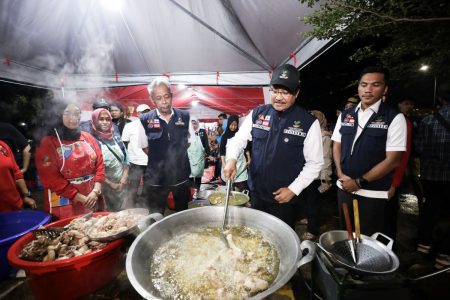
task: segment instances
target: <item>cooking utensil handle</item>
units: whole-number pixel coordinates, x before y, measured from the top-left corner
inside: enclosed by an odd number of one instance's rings
[[[392,250],[392,245],[393,247],[394,240],[386,235],[380,232],[376,232],[378,233],[375,233],[370,237],[381,243],[387,245],[385,246],[391,250]],[[388,240],[388,242],[387,244],[383,243],[383,241],[378,240],[378,236],[380,236],[380,235],[387,240]]]
[[[356,199],[354,199],[353,202],[354,217],[355,229],[355,233],[357,241],[359,241],[361,233],[360,230],[360,222],[359,215],[358,200]]]
[[[231,179],[228,179],[226,183],[226,197],[224,205],[224,213],[222,227],[222,231],[224,231],[226,226],[226,222],[228,213],[228,207],[229,199],[231,191]]]
[[[162,214],[158,213],[153,213],[151,214],[146,216],[139,221],[137,225],[139,232],[143,232],[145,230],[151,225],[154,223],[159,221],[165,217]]]
[[[342,205],[345,219],[347,234],[348,232],[348,238],[349,240],[353,240],[353,233],[350,219],[348,207],[347,203],[344,202]]]
[[[301,258],[297,264],[297,268],[298,268],[305,264],[310,262],[315,258],[316,252],[316,244],[313,242],[308,240],[304,240],[300,245],[300,248],[303,254],[303,250],[308,249],[308,251],[306,255]]]

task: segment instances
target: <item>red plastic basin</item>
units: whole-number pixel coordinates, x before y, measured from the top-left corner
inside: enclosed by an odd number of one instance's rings
[[[34,295],[38,299],[76,299],[90,294],[105,285],[119,274],[124,268],[125,251],[123,246],[126,240],[125,238],[120,239],[110,242],[104,247],[87,254],[63,260],[48,262],[35,262],[23,260],[18,257],[22,249],[35,238],[34,233],[28,233],[13,244],[7,254],[10,264],[18,268],[25,270],[27,277],[27,281]],[[67,224],[76,217],[71,217],[49,224],[44,227],[61,227]],[[107,212],[94,213],[94,216],[110,214]]]

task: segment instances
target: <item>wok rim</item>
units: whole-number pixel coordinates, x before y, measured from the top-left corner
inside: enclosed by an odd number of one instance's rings
[[[272,284],[271,284],[269,288],[247,299],[255,300],[253,299],[262,299],[272,294],[276,291],[281,288],[290,280],[297,270],[298,268],[297,264],[303,256],[300,241],[300,239],[295,231],[287,224],[278,218],[265,212],[250,208],[237,206],[231,206],[230,210],[239,210],[241,209],[254,211],[254,212],[270,219],[274,222],[279,223],[287,229],[292,236],[297,247],[297,251],[295,261],[282,275],[280,271]],[[127,254],[125,268],[128,278],[134,289],[145,299],[162,299],[157,297],[141,285],[133,271],[133,267],[132,256],[136,249],[139,242],[146,233],[156,226],[161,226],[159,223],[185,213],[189,211],[218,209],[222,210],[222,206],[216,206],[212,205],[212,206],[197,207],[172,214],[151,225],[137,236],[130,247]],[[276,243],[277,248],[280,249],[283,245]],[[280,266],[282,260],[280,258]]]

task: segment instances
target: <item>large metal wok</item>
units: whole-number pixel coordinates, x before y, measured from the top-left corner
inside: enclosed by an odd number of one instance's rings
[[[137,292],[146,299],[160,299],[159,291],[152,285],[149,265],[153,254],[160,246],[175,236],[182,234],[200,226],[221,226],[223,217],[223,207],[207,206],[187,210],[171,215],[152,225],[135,239],[127,254],[126,269],[129,280]],[[296,233],[285,223],[276,217],[260,211],[244,207],[230,206],[228,213],[228,225],[238,224],[248,226],[259,230],[276,245],[280,259],[279,273],[270,288],[256,295],[250,299],[261,299],[273,293],[287,283],[300,266],[311,261],[315,256],[315,244],[307,240],[301,243]],[[302,258],[303,249],[308,249],[308,254]]]
[[[356,264],[352,261],[351,253],[347,241],[347,231],[341,230],[335,230],[323,233],[320,237],[318,246],[331,260],[333,263],[346,268],[355,273],[361,274],[376,275],[388,274],[397,270],[399,266],[399,262],[398,258],[392,251],[393,240],[386,236],[380,233],[376,233],[370,236],[361,235],[360,242],[356,244],[356,255],[357,259]],[[379,235],[388,241],[386,245],[378,240]]]

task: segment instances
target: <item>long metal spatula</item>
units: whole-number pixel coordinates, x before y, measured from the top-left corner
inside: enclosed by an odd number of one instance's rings
[[[347,203],[342,203],[345,220],[348,237],[348,241],[347,241],[351,251],[351,255],[354,263],[356,264],[357,263],[355,249],[353,234],[350,218],[349,213],[348,207]]]
[[[224,206],[224,212],[222,226],[222,236],[224,239],[228,248],[229,248],[228,239],[227,241],[226,236],[224,232],[226,228],[228,213],[228,209],[229,199],[231,191],[232,182],[231,179],[228,179],[226,183],[226,196]]]
[[[51,238],[56,238],[63,232],[67,230],[70,224],[70,223],[63,227],[49,227],[36,229],[32,231],[35,235],[36,237],[41,236],[43,236]],[[83,218],[86,220],[90,219],[93,213],[92,211],[90,212],[85,214],[78,218]]]

